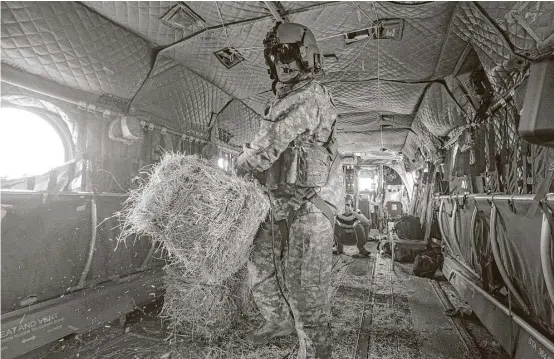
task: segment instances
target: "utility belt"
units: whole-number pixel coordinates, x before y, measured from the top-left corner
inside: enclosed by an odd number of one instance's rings
[[[286,219],[279,222],[279,226],[282,234],[287,238],[291,226],[295,217],[302,205],[309,202],[319,209],[322,213],[330,222],[332,228],[334,227],[335,219],[335,215],[333,207],[319,196],[320,187],[327,185],[331,176],[335,173],[340,162],[336,154],[332,162],[327,171],[326,180],[323,186],[318,187],[304,187],[294,186],[294,191],[288,200],[288,215]],[[283,186],[292,190],[292,186]]]
[[[340,164],[338,153],[338,147],[334,134],[334,123],[326,142],[318,141],[316,135],[302,134],[292,141],[276,162],[265,172],[263,181],[270,191],[281,197],[287,197],[289,209],[287,219],[282,221],[285,226],[279,225],[286,228],[286,233],[288,238],[288,231],[300,207],[305,203],[310,202],[317,207],[334,226],[335,218],[333,207],[321,198],[318,193],[322,187],[327,186]]]
[[[288,203],[289,207],[289,212],[286,220],[287,226],[289,229],[298,211],[302,205],[308,202],[312,203],[315,207],[319,209],[326,218],[334,225],[335,217],[334,211],[331,205],[321,198],[316,190],[312,188],[308,188],[306,189],[297,189],[294,196],[290,198]]]
[[[335,217],[333,207],[319,196],[317,191],[313,188],[298,188],[293,196],[289,199],[288,204],[289,209],[287,218],[277,222],[278,225],[283,238],[288,241],[290,228],[294,220],[302,205],[308,203],[312,203],[316,208],[320,210],[325,217],[331,222],[331,228],[333,228]]]

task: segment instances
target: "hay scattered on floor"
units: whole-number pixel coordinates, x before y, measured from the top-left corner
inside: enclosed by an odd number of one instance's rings
[[[174,263],[164,268],[165,272],[164,280],[166,288],[161,316],[168,321],[168,328],[171,333],[185,334],[193,338],[198,336],[209,341],[219,340],[232,326],[241,316],[254,310],[248,287],[246,268],[240,271],[220,285],[206,285],[190,282],[181,276],[181,269],[179,263]]]
[[[245,281],[244,269],[250,253],[254,236],[260,224],[267,215],[269,208],[268,198],[259,184],[227,173],[205,160],[190,155],[167,153],[158,164],[154,166],[148,178],[137,189],[132,191],[121,212],[123,225],[120,239],[133,234],[148,234],[156,241],[162,242],[172,261],[165,268],[166,295],[162,314],[170,323],[170,327],[176,332],[188,331],[213,341],[228,329],[247,301],[244,289]]]

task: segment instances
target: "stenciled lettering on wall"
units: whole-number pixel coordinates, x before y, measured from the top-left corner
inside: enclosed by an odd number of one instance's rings
[[[3,328],[0,332],[0,337],[2,346],[1,351],[8,349],[4,345],[14,340],[18,340],[23,344],[36,340],[38,335],[49,334],[63,328],[63,323],[66,319],[64,317],[60,317],[58,313],[49,314],[36,319],[26,320],[24,315],[22,318],[19,325],[12,326],[8,328]]]

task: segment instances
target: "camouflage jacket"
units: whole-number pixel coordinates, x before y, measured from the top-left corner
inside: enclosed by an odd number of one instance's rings
[[[252,172],[267,172],[279,159],[291,142],[301,136],[312,136],[322,143],[327,141],[337,117],[337,112],[327,89],[315,80],[307,80],[298,83],[292,87],[279,89],[276,98],[270,103],[269,108],[259,131],[252,142],[245,144],[243,151],[237,161],[237,166],[244,170]],[[319,196],[335,208],[340,208],[343,201],[343,184],[342,167],[338,166],[336,172],[329,174],[329,179],[326,185],[320,189]],[[288,214],[288,198],[273,187],[270,194],[273,212],[276,220],[280,220],[286,218]]]

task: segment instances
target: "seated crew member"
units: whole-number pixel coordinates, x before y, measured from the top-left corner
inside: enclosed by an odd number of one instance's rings
[[[370,253],[363,247],[366,242],[365,231],[363,225],[370,225],[371,221],[364,216],[364,215],[353,210],[353,200],[351,196],[347,196],[345,200],[345,208],[344,213],[338,215],[335,224],[335,238],[336,252],[339,254],[343,253],[349,255],[361,255],[366,256]]]

